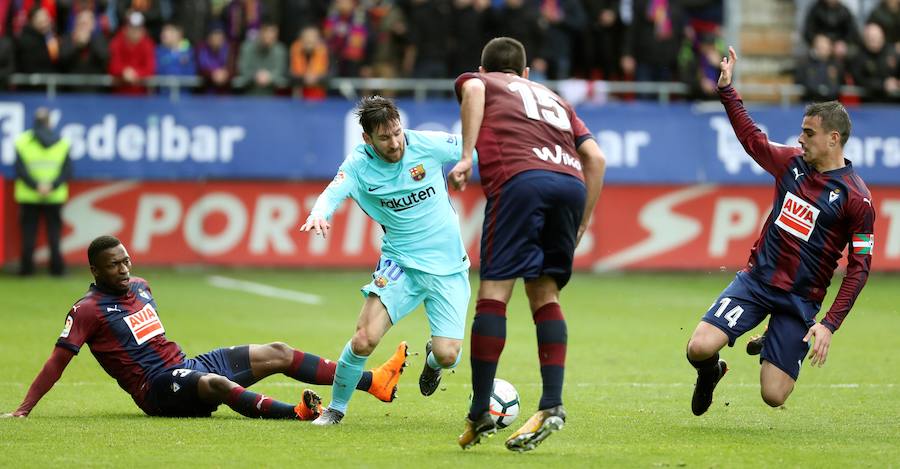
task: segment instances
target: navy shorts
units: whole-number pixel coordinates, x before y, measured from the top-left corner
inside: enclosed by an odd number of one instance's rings
[[[150,380],[149,390],[144,400],[143,409],[148,415],[170,417],[208,417],[217,409],[218,405],[203,401],[198,394],[198,383],[201,377],[210,374],[220,375],[245,387],[255,383],[250,365],[249,345],[220,348],[187,360],[181,364],[166,370]]]
[[[766,316],[770,315],[766,337],[759,361],[766,360],[797,380],[802,363],[809,349],[809,344],[802,340],[815,322],[815,317],[821,308],[821,304],[798,295],[773,287],[754,278],[751,274],[742,271],[738,273],[729,286],[723,291],[704,316],[702,320],[715,326],[728,335],[729,346],[733,346],[736,339],[762,322]]]
[[[488,197],[481,241],[480,276],[482,280],[504,280],[518,278],[532,280],[544,275],[554,277],[560,290],[567,284],[571,276],[578,228],[582,219],[586,197],[586,189],[584,183],[574,176],[550,171],[534,170],[517,174],[500,187],[496,193]]]

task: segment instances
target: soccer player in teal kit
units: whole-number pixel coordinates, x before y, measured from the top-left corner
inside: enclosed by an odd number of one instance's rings
[[[337,424],[343,418],[366,361],[387,331],[420,304],[424,303],[431,331],[431,338],[426,345],[426,363],[420,378],[420,391],[427,396],[435,391],[440,381],[442,369],[453,368],[459,361],[470,291],[468,276],[469,261],[461,238],[458,217],[450,201],[442,170],[445,163],[459,161],[461,154],[460,136],[439,132],[404,130],[401,126],[398,110],[391,100],[376,96],[362,99],[356,111],[363,130],[364,143],[357,146],[345,159],[335,177],[318,199],[301,231],[312,231],[327,237],[330,226],[328,219],[347,197],[353,198],[363,211],[384,228],[382,253],[370,283],[361,288],[365,300],[353,337],[345,346],[338,362],[331,401],[327,409],[313,423],[319,425]]]

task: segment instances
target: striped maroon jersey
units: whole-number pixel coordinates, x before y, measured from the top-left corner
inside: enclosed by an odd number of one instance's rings
[[[802,149],[773,143],[760,131],[743,106],[740,96],[732,86],[720,90],[720,97],[736,134],[747,153],[764,169],[775,177],[774,205],[760,236],[752,247],[749,262],[745,269],[760,281],[818,302],[822,301],[844,250],[849,246],[847,271],[835,301],[822,322],[833,331],[837,329],[850,310],[868,278],[874,241],[874,224],[875,214],[872,197],[866,185],[847,160],[843,168],[820,173],[804,161]]]
[[[107,293],[92,283],[85,296],[72,307],[66,318],[65,326],[56,344],[77,354],[84,343],[88,344],[91,352],[106,372],[117,381],[121,388],[130,394],[137,404],[141,405],[147,390],[147,383],[158,373],[181,363],[185,360],[185,355],[177,344],[168,340],[148,284],[143,278],[131,277],[129,291],[121,296]]]
[[[480,79],[485,85],[484,115],[476,144],[479,172],[483,188],[487,195],[493,194],[512,176],[527,170],[547,170],[571,175],[583,180],[582,167],[576,148],[586,139],[593,136],[568,103],[543,85],[509,73],[491,72],[487,73],[464,73],[457,78],[455,85],[457,96],[461,100],[461,84],[470,79]]]

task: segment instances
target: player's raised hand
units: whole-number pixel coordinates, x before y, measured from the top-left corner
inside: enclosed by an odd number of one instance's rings
[[[473,162],[472,158],[464,158],[459,161],[451,170],[448,174],[448,180],[456,190],[463,191],[466,187],[469,179],[471,178]]]
[[[821,323],[815,323],[809,330],[803,340],[805,342],[809,342],[810,338],[814,338],[814,342],[809,356],[811,365],[820,367],[824,365],[826,360],[832,336],[832,332]]]
[[[723,58],[720,64],[720,74],[717,85],[720,89],[728,86],[732,83],[732,76],[735,63],[737,59],[736,53],[733,47],[729,46],[728,51],[729,55]]]
[[[327,238],[328,231],[330,230],[330,225],[326,219],[319,217],[311,217],[300,227],[300,231],[307,232],[314,230],[317,235],[321,235],[325,238]]]

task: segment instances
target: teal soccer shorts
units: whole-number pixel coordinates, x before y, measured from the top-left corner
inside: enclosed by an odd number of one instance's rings
[[[397,323],[424,302],[425,310],[433,336],[462,340],[465,332],[465,319],[471,292],[467,270],[448,275],[435,275],[409,268],[404,268],[389,258],[382,256],[376,269],[372,275],[373,281],[360,289],[365,297],[371,294],[378,295],[386,308],[393,324]]]

